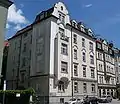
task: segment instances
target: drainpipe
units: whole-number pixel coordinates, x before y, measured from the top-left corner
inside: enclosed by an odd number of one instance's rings
[[[21,34],[20,45],[19,53],[18,62],[17,75],[16,88],[17,90],[19,86],[19,77],[20,65],[20,61],[21,57],[20,59],[21,55],[21,48],[22,40],[22,36]]]
[[[71,28],[71,78],[73,78],[73,51],[72,46],[73,48],[72,43],[72,26]],[[72,99],[74,95],[73,94],[73,89],[74,91],[73,86],[73,79],[71,79],[72,83]]]

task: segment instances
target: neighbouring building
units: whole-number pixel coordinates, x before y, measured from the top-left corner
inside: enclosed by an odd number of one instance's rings
[[[120,50],[116,48],[114,48],[115,58],[115,64],[116,76],[116,84],[119,85],[120,85]]]
[[[0,0],[0,78],[1,76],[2,61],[3,55],[4,41],[5,30],[7,18],[7,14],[9,6],[13,3],[12,2],[8,0]]]
[[[101,39],[97,39],[96,42],[96,51],[97,57],[96,55],[97,61],[97,68],[98,84],[98,95],[100,96],[112,94],[110,95],[114,96],[116,87],[116,79],[115,70],[114,55],[113,44],[111,43],[109,43],[105,40]]]
[[[94,33],[90,28],[86,28],[82,22],[77,23],[75,20],[70,20],[70,16],[66,7],[62,2],[57,2],[53,7],[48,10],[42,12],[37,15],[35,21],[30,25],[23,29],[19,31],[11,38],[9,40],[10,45],[8,54],[7,69],[7,89],[15,89],[21,87],[27,88],[29,87],[33,87],[40,98],[41,103],[45,103],[43,102],[54,104],[67,101],[71,98],[74,97],[82,98],[86,95],[93,96],[97,96],[97,81],[96,58],[96,41],[94,38]]]

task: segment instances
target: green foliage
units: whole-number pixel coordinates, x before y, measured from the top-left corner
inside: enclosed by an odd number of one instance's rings
[[[33,88],[28,88],[30,89],[22,90],[4,90],[6,91],[0,90],[0,94],[4,94],[2,93],[8,94],[12,94],[10,95],[14,94],[18,94],[16,93],[23,94],[33,95],[35,92]]]

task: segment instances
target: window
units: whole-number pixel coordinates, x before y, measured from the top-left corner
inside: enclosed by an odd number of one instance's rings
[[[59,92],[64,92],[65,90],[64,82],[60,81],[59,80],[58,89]]]
[[[61,72],[67,72],[68,65],[67,62],[61,61]]]
[[[101,70],[101,65],[99,63],[99,70]]]
[[[22,67],[25,66],[26,61],[25,56],[22,60]]]
[[[102,49],[102,45],[101,44],[97,42],[97,48]]]
[[[83,77],[86,77],[86,67],[83,67]]]
[[[101,72],[102,70],[102,63],[101,65]]]
[[[21,73],[21,82],[24,83],[25,79],[25,73]]]
[[[60,98],[60,104],[64,104],[64,98]],[[47,104],[48,104],[48,103],[47,102]]]
[[[59,14],[59,21],[60,19],[61,23],[65,23],[65,15],[64,15],[60,13]]]
[[[91,78],[95,78],[94,69],[91,69]]]
[[[25,33],[24,36],[24,38],[27,37],[28,33]]]
[[[78,35],[74,34],[73,41],[76,45],[77,43],[77,36]]]
[[[87,91],[87,84],[85,83],[83,83],[83,92],[86,93]]]
[[[91,42],[88,44],[90,45],[89,49],[93,51],[93,43]]]
[[[108,88],[107,91],[107,95],[111,94],[110,93]]]
[[[114,78],[111,78],[111,84],[114,84]]]
[[[100,53],[98,51],[98,59],[100,59]]]
[[[67,44],[62,43],[61,46],[61,54],[66,55],[68,55],[67,50],[68,52],[67,45]]]
[[[76,82],[74,82],[74,92],[78,92],[78,83]]]
[[[76,65],[74,65],[74,76],[78,76],[78,66]]]
[[[109,72],[109,69],[107,65],[107,72]]]
[[[24,43],[23,48],[23,52],[27,51],[26,50],[26,43]]]
[[[84,51],[83,54],[83,62],[86,62],[86,56]]]
[[[93,64],[94,64],[94,58],[91,54],[90,56],[90,63]]]
[[[91,84],[92,92],[95,92],[95,84]]]
[[[77,59],[77,51],[78,50],[74,49],[74,59]]]
[[[65,32],[64,29],[60,28],[59,27],[59,32],[61,36],[65,36]]]
[[[85,40],[86,39],[82,38],[82,47],[85,47]]]
[[[103,76],[100,75],[99,77],[99,81],[102,85],[103,81]]]

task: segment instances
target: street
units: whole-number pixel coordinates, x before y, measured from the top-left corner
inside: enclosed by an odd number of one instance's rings
[[[120,104],[120,101],[116,100],[118,99],[113,99],[111,103],[98,103],[101,104]]]

